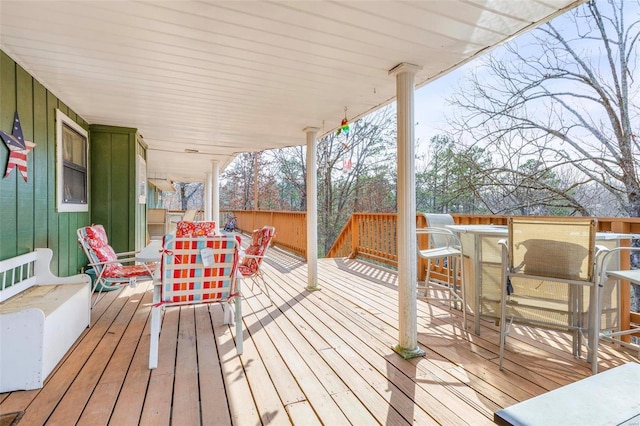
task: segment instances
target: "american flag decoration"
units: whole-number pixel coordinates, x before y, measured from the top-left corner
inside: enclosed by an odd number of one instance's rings
[[[25,182],[28,182],[27,167],[27,154],[35,147],[35,143],[24,140],[23,134],[19,118],[18,111],[15,115],[13,128],[11,136],[0,129],[0,137],[4,142],[10,152],[4,177],[7,178],[16,166],[22,175]]]

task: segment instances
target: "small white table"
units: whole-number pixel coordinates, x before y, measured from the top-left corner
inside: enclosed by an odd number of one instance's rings
[[[141,262],[147,263],[154,262],[160,262],[161,258],[162,244],[162,240],[151,240],[149,244],[143,249],[137,253],[135,257],[136,261]]]

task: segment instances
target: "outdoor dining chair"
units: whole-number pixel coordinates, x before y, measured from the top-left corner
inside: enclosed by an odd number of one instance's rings
[[[596,218],[543,218],[528,216],[508,218],[508,240],[501,240],[503,279],[500,308],[500,345],[499,364],[502,371],[506,339],[513,323],[571,332],[573,336],[573,355],[581,356],[582,339],[588,326],[588,307],[589,293],[595,290],[596,281],[595,260],[595,248]]]
[[[92,291],[98,290],[98,296],[104,290],[111,290],[119,288],[121,284],[135,285],[138,280],[149,280],[153,279],[154,264],[134,264],[136,251],[116,253],[109,243],[105,229],[102,225],[98,224],[77,229],[77,241],[82,248],[89,261],[88,266],[93,268],[96,276]],[[93,305],[97,302],[99,297],[96,297]]]
[[[607,306],[619,300],[619,292],[620,280],[628,281],[633,284],[640,285],[640,269],[621,270],[611,264],[618,259],[621,252],[640,252],[640,247],[618,247],[610,249],[604,249],[598,252],[599,277],[596,295],[595,309],[591,320],[594,324],[593,330],[592,365],[593,374],[598,373],[598,358],[600,341],[604,341],[612,343],[638,351],[638,355],[640,359],[640,345],[629,341],[625,341],[620,337],[635,335],[640,337],[640,322],[632,322],[629,330],[620,330],[620,320],[619,309],[607,313]]]
[[[236,351],[239,356],[243,351],[243,339],[240,283],[237,279],[238,258],[238,243],[235,237],[221,236],[208,236],[178,237],[168,234],[164,239],[161,264],[160,279],[155,286],[151,317],[150,349],[149,354],[149,369],[155,369],[158,364],[158,348],[161,329],[161,313],[164,308],[184,305],[222,303],[224,310],[224,324],[235,324],[236,342]]]
[[[265,227],[253,231],[250,245],[244,251],[239,268],[239,272],[243,279],[251,279],[252,286],[251,288],[253,291],[254,284],[264,291],[271,304],[273,303],[269,292],[269,288],[264,276],[264,272],[262,269],[262,263],[265,257],[275,235],[275,228],[271,226],[263,226]]]
[[[422,250],[418,241],[418,257],[427,260],[425,285],[417,284],[418,291],[424,290],[426,299],[448,301],[462,310],[464,327],[466,330],[467,324],[466,314],[467,306],[465,295],[464,282],[462,245],[457,235],[452,231],[446,228],[447,225],[453,225],[454,221],[452,216],[448,214],[424,214],[428,226],[424,228],[418,228],[416,232],[419,239],[422,234],[428,236],[428,248]],[[432,262],[437,262],[446,272],[446,281],[431,279]],[[432,288],[446,291],[444,296],[433,296]]]

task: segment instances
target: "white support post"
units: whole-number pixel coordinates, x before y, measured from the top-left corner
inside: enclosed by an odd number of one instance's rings
[[[317,279],[317,194],[317,145],[316,136],[319,129],[314,127],[308,127],[302,130],[306,133],[306,143],[307,149],[306,153],[307,167],[307,186],[306,202],[307,204],[307,257],[308,281],[306,289],[312,291],[319,290]]]
[[[212,192],[210,195],[212,201],[212,205],[211,220],[215,221],[217,229],[220,229],[220,199],[219,176],[219,162],[216,160],[212,160],[212,185],[211,183]]]
[[[212,197],[213,192],[212,184],[213,186],[212,179],[212,173],[207,171],[206,178],[204,188],[204,220],[211,221],[212,215]]]
[[[417,283],[416,205],[415,177],[414,106],[415,74],[420,67],[406,63],[402,63],[390,70],[388,74],[396,77],[397,115],[397,193],[398,217],[397,228],[399,328],[399,342],[393,349],[404,358],[407,359],[425,355],[425,351],[420,348],[417,343],[417,303],[416,299]]]

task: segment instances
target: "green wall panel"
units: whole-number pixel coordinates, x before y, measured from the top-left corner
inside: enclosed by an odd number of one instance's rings
[[[59,108],[83,127],[88,129],[88,125],[4,52],[0,50],[0,129],[11,133],[14,114],[18,111],[25,139],[35,142],[36,146],[28,155],[28,182],[24,181],[18,170],[14,169],[9,177],[3,178],[9,153],[4,143],[0,144],[0,234],[0,260],[15,256],[32,250],[37,247],[50,247],[54,254],[51,266],[52,272],[61,276],[75,274],[86,261],[76,242],[76,228],[90,224],[90,213],[57,213],[55,201],[55,170],[56,164],[55,135],[55,110]]]
[[[47,159],[48,157],[48,151],[46,147],[38,149],[35,147],[32,154],[33,158],[33,173],[30,172],[30,179],[33,183],[34,191],[34,213],[33,217],[34,221],[34,247],[47,247],[48,243],[48,214],[47,209],[37,208],[39,206],[48,206],[48,181],[49,167]],[[40,83],[34,81],[33,93],[34,109],[34,140],[46,141],[48,137],[47,130],[47,91]]]
[[[16,225],[17,219],[17,181],[15,171],[6,179],[4,175],[9,153],[3,142],[0,148],[0,260],[18,254]],[[0,128],[11,133],[16,106],[16,65],[4,52],[0,52]]]
[[[100,125],[91,125],[90,130],[92,143],[91,160],[92,175],[91,190],[92,197],[91,208],[91,216],[94,222],[102,224],[105,228],[111,244],[116,252],[139,250],[146,244],[146,205],[138,203],[136,197],[136,153],[141,153],[144,159],[145,147],[136,129],[130,128]]]
[[[33,157],[36,146],[27,156],[27,171],[28,179],[26,182],[17,168],[12,171],[17,184],[17,249],[19,253],[25,253],[34,250],[34,185],[33,181],[34,165]],[[19,116],[24,138],[29,141],[34,141],[33,134],[33,107],[34,103],[33,94],[33,79],[25,70],[18,66],[16,68],[16,94],[17,109]]]

